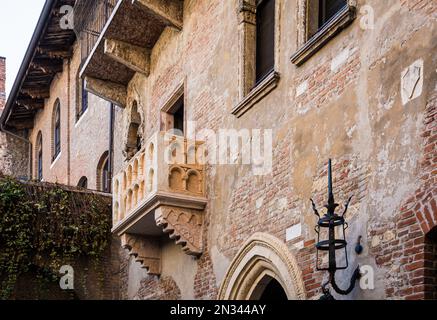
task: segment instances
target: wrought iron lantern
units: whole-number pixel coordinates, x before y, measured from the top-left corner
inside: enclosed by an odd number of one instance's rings
[[[316,267],[318,271],[329,271],[329,279],[322,287],[324,295],[320,299],[334,299],[327,287],[329,284],[339,295],[348,295],[355,287],[356,282],[360,277],[360,270],[358,266],[351,279],[349,288],[344,290],[339,287],[336,282],[335,275],[338,270],[346,270],[349,266],[347,251],[346,230],[349,226],[345,220],[345,215],[348,209],[352,197],[350,197],[345,205],[344,212],[340,215],[335,212],[338,206],[334,199],[332,181],[332,162],[330,158],[328,172],[328,202],[326,206],[327,212],[322,218],[320,215],[313,200],[311,199],[314,212],[319,219],[315,229],[318,236],[318,240],[316,244],[317,254],[316,259]],[[321,267],[319,259],[320,255],[328,253],[328,267]],[[337,253],[344,250],[345,264],[339,266],[337,262]],[[327,234],[327,239],[323,237]]]

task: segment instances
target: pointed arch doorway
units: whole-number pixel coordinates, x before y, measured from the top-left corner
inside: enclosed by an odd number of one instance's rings
[[[288,249],[285,243],[273,236],[263,233],[257,233],[252,236],[244,245],[233,260],[225,276],[219,291],[219,299],[224,300],[258,300],[271,301],[294,300],[306,299],[305,290],[300,270],[294,257]]]
[[[281,283],[276,279],[266,275],[259,282],[256,286],[254,290],[248,300],[267,301],[287,301],[288,299],[287,294],[284,289]]]

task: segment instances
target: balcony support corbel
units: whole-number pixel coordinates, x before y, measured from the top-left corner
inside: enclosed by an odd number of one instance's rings
[[[111,102],[119,106],[124,108],[126,103],[127,97],[127,88],[123,85],[116,83],[99,79],[89,77],[85,77],[85,90],[101,98]]]
[[[140,262],[142,264],[143,268],[147,269],[150,275],[161,275],[161,249],[160,245],[159,240],[154,238],[137,235],[127,234],[122,234],[121,239],[122,247],[130,251],[130,255],[136,257],[136,262]]]
[[[166,24],[179,30],[182,30],[183,24],[183,1],[177,0],[169,0],[165,1],[157,0],[132,0],[133,3],[136,4],[149,11],[154,15],[161,20]]]
[[[148,76],[150,72],[150,50],[134,45],[122,41],[111,39],[105,39],[104,48],[104,53],[114,60],[124,65],[132,70],[143,74]]]
[[[175,240],[177,245],[182,245],[182,250],[188,255],[199,256],[203,253],[202,234],[203,216],[202,211],[184,208],[167,206],[160,206],[155,211],[155,218],[157,225],[163,228],[164,232],[169,234],[170,239]]]

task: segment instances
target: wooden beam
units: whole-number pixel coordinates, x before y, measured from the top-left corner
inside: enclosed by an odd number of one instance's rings
[[[149,11],[169,26],[173,27],[179,30],[181,30],[183,26],[183,1],[179,0],[169,0],[165,1],[159,0],[132,0],[133,3],[136,4]]]
[[[28,118],[20,120],[16,119],[9,120],[7,124],[9,126],[13,127],[18,130],[31,129],[35,126],[34,125],[33,116],[32,118]]]
[[[150,50],[134,45],[125,42],[112,39],[105,39],[104,48],[104,53],[116,61],[124,65],[130,69],[136,72],[142,73],[147,76],[149,75],[150,71]]]
[[[41,70],[43,73],[48,74],[54,74],[59,73],[63,71],[63,61],[60,59],[34,59],[31,64],[31,65],[34,69]]]
[[[21,91],[22,93],[27,95],[34,99],[46,99],[50,97],[50,88],[48,87],[42,87],[34,88],[28,87],[30,88],[22,88]]]
[[[66,59],[71,58],[72,54],[72,52],[70,48],[55,48],[55,46],[39,46],[36,51],[40,54],[42,54],[52,58]]]
[[[124,108],[126,104],[127,96],[127,87],[123,85],[116,83],[90,77],[85,77],[85,90],[103,99],[113,103],[119,106]]]
[[[26,109],[33,110],[43,109],[45,105],[45,103],[44,99],[17,99],[16,104],[22,106],[26,108]]]

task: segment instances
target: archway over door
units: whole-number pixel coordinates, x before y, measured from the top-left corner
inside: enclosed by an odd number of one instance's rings
[[[292,300],[305,299],[306,295],[300,269],[298,266],[294,257],[288,249],[285,243],[273,236],[263,233],[257,233],[252,236],[243,246],[232,262],[223,280],[219,293],[219,299],[226,300],[260,300],[265,299],[272,294],[276,296],[270,296],[268,300],[280,300],[287,299]]]

